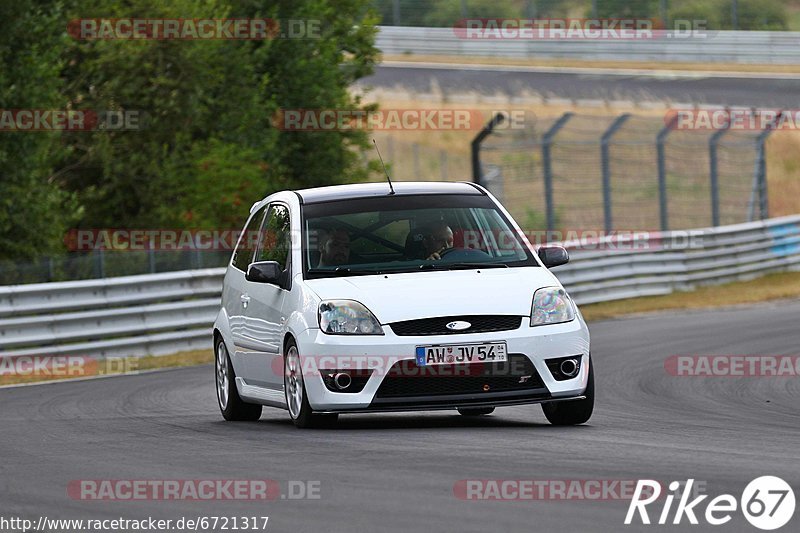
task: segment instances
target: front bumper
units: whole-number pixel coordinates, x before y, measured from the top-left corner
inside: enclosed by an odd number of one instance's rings
[[[424,336],[397,336],[386,326],[384,336],[351,336],[323,334],[319,329],[308,329],[297,336],[298,347],[303,363],[305,385],[310,405],[316,412],[365,412],[452,409],[456,407],[478,407],[511,405],[573,399],[581,399],[588,383],[590,333],[580,317],[568,323],[531,327],[529,318],[524,318],[519,329],[499,332]],[[427,395],[398,398],[383,398],[375,396],[391,366],[397,361],[414,360],[416,347],[422,345],[478,343],[506,341],[508,354],[522,354],[532,363],[541,381],[541,386],[524,390],[514,391]],[[347,365],[374,370],[360,393],[333,392],[325,386],[322,375],[324,369],[347,368]],[[567,356],[574,356],[581,359],[580,371],[575,378],[559,381],[554,379],[544,360]]]

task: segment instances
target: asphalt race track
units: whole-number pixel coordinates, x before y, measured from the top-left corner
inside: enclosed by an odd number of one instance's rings
[[[360,81],[358,85],[388,88],[398,87],[414,92],[430,92],[433,83],[446,94],[473,91],[485,94],[499,93],[514,96],[528,92],[551,98],[647,101],[661,101],[698,104],[796,108],[800,105],[800,74],[793,78],[763,79],[756,77],[713,77],[695,73],[677,73],[667,76],[620,74],[607,74],[514,71],[512,67],[498,71],[488,71],[446,67],[424,68],[383,65],[376,68],[375,74]]]
[[[597,377],[598,403],[590,425],[558,429],[547,424],[538,406],[504,408],[489,417],[470,421],[452,412],[342,416],[337,429],[302,431],[294,428],[283,411],[267,409],[258,423],[226,423],[220,418],[214,393],[212,368],[207,366],[124,377],[0,390],[1,515],[35,518],[165,518],[250,515],[270,516],[268,531],[305,532],[477,532],[756,531],[738,511],[726,526],[706,526],[623,526],[627,501],[467,501],[454,497],[453,484],[462,479],[611,480],[703,480],[711,497],[728,492],[738,499],[747,482],[762,475],[778,475],[800,490],[800,379],[787,377],[735,378],[671,377],[664,369],[664,359],[673,354],[797,354],[799,303],[781,303],[708,312],[647,316],[590,324]],[[289,480],[319,480],[320,499],[267,501],[149,501],[127,502],[82,501],[67,496],[68,482],[83,479],[276,479],[284,492]],[[780,531],[797,531],[798,515]],[[660,505],[650,513],[656,521]]]

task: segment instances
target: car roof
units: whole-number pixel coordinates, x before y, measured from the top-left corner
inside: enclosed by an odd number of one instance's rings
[[[388,195],[390,191],[388,182],[376,182],[374,183],[366,183],[330,186],[304,189],[295,191],[302,199],[302,203],[313,203]],[[392,182],[396,195],[443,194],[453,194],[480,195],[484,194],[481,189],[466,182]]]

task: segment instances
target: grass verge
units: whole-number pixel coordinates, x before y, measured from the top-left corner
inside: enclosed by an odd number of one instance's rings
[[[707,72],[737,73],[745,75],[751,75],[757,73],[795,74],[800,73],[800,65],[794,64],[766,64],[762,65],[729,63],[667,62],[653,61],[599,61],[564,58],[512,58],[488,56],[459,56],[437,55],[391,54],[382,57],[383,63],[402,62],[441,63],[456,63],[474,65],[527,66],[536,67],[569,68],[622,69],[634,69],[658,71]]]
[[[587,322],[622,317],[627,315],[661,311],[691,309],[705,309],[765,302],[775,300],[800,297],[800,272],[788,272],[767,275],[750,281],[734,282],[721,285],[702,287],[692,291],[678,292],[663,296],[645,297],[619,300],[581,306],[581,311]]]
[[[214,359],[212,350],[197,350],[184,352],[163,356],[125,357],[115,357],[104,359],[95,359],[90,357],[72,356],[67,356],[60,361],[65,364],[49,362],[39,368],[33,367],[27,362],[10,364],[0,360],[0,386],[22,384],[69,379],[76,379],[108,375],[133,374],[144,371],[201,365],[212,363]],[[42,360],[47,357],[43,354]]]

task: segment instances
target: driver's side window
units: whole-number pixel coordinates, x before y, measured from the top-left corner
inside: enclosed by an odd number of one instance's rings
[[[281,270],[287,270],[291,245],[290,219],[288,207],[282,204],[272,204],[264,222],[259,238],[259,244],[255,262],[268,261],[276,261],[280,266]]]
[[[268,206],[265,206],[261,208],[252,216],[244,229],[233,255],[231,264],[236,268],[246,273],[254,254],[257,234]]]

